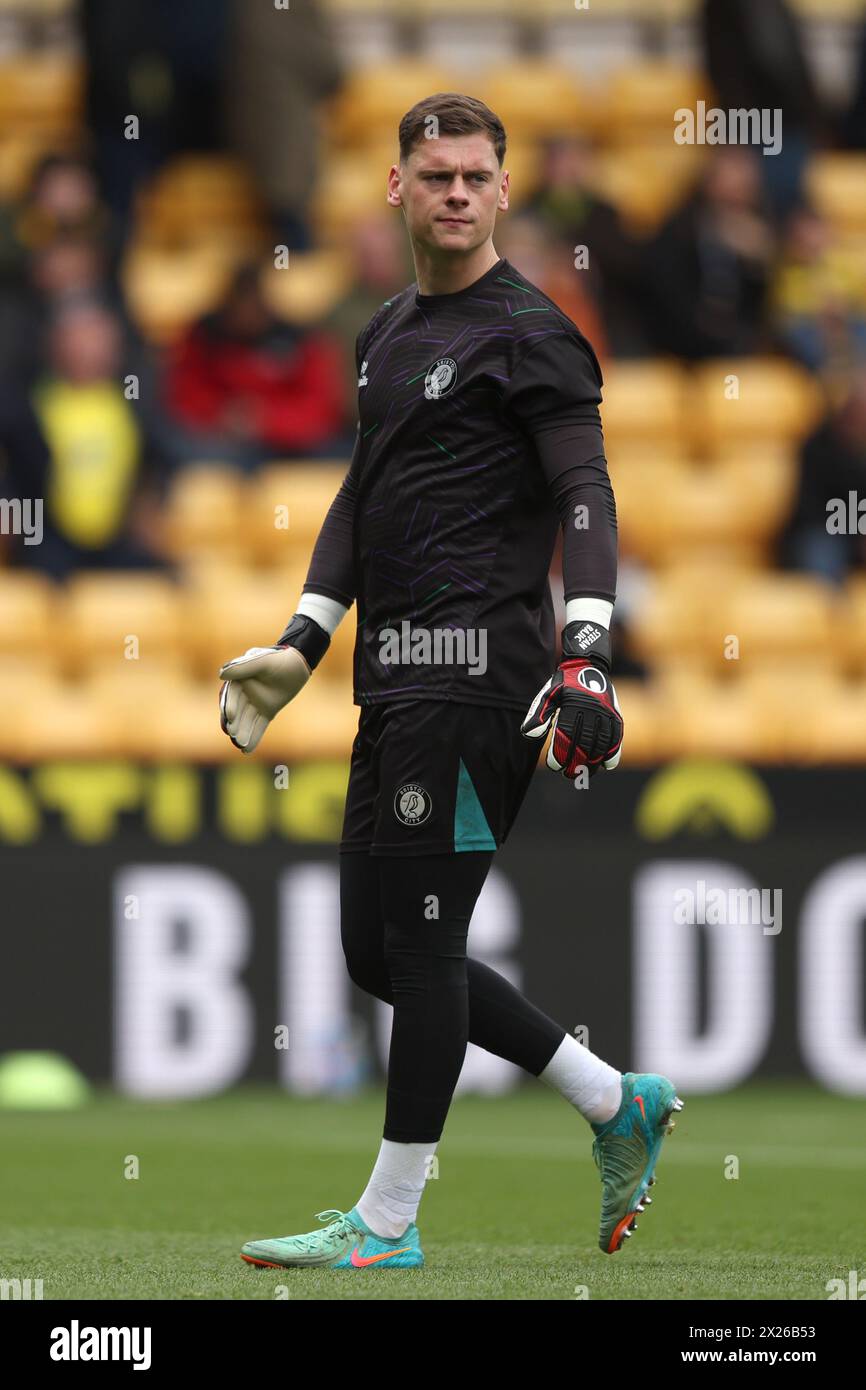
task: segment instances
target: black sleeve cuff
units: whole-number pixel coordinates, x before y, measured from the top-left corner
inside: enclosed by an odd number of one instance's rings
[[[279,646],[293,646],[299,651],[312,671],[322,659],[330,643],[330,636],[318,623],[307,615],[295,614],[290,621],[282,634],[274,645]]]
[[[611,661],[611,644],[610,633],[601,624],[587,620],[576,620],[566,625],[562,634],[562,650],[563,660],[583,658],[594,664],[598,664],[609,674]]]

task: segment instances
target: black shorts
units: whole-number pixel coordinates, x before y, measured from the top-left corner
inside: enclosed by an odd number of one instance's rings
[[[363,705],[353,746],[340,852],[368,850],[371,854],[428,854],[495,849],[505,841],[529,786],[542,746],[520,733],[521,713],[511,709],[433,700],[403,701]]]

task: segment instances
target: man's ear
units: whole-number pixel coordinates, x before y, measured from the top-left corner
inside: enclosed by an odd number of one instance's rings
[[[387,202],[392,206],[402,206],[399,188],[400,171],[398,165],[392,165],[389,172],[388,181]]]
[[[500,186],[500,193],[497,207],[498,211],[504,211],[508,210],[509,204],[510,176],[508,169],[503,169]]]

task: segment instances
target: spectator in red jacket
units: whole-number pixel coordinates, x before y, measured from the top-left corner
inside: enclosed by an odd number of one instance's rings
[[[165,382],[165,399],[172,425],[165,444],[174,463],[223,460],[251,470],[266,459],[322,456],[345,451],[347,420],[340,346],[327,335],[285,323],[273,315],[262,294],[257,266],[243,265],[235,275],[220,306],[190,329],[169,354]]]

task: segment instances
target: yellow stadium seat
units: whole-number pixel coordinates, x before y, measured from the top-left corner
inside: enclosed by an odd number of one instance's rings
[[[183,562],[180,567],[181,582],[179,600],[181,607],[183,624],[187,621],[190,596],[214,586],[244,581],[257,571],[245,561],[233,556],[222,556],[215,552],[194,550]]]
[[[598,193],[615,206],[633,231],[646,234],[654,230],[669,213],[683,200],[698,177],[706,152],[700,146],[675,146],[668,136],[664,142],[630,144],[601,151],[597,156],[593,181]]]
[[[318,759],[348,759],[358,723],[358,708],[352,704],[350,687],[343,682],[330,681],[317,673],[316,687],[308,686],[271,722],[257,748],[249,755],[241,753],[221,730],[219,722],[219,682],[192,681],[172,691],[171,718],[159,718],[153,710],[148,717],[142,743],[152,758],[162,761],[241,764],[248,761],[273,765],[281,761],[290,764]]]
[[[847,669],[858,674],[866,674],[866,575],[859,573],[849,576],[843,592],[843,601],[840,607],[837,634],[837,643],[843,655]]]
[[[345,250],[316,250],[307,254],[291,253],[287,269],[269,268],[262,276],[263,293],[273,312],[294,323],[315,324],[321,321],[351,289],[352,269],[350,259]]]
[[[396,157],[392,148],[388,150],[387,162],[362,158],[354,153],[334,152],[322,168],[310,206],[318,241],[337,246],[344,242],[357,218],[371,215],[386,208],[386,185],[388,170]]]
[[[296,610],[308,569],[308,559],[299,565],[275,567],[271,570],[238,572],[234,578],[214,579],[208,587],[200,585],[190,591],[187,603],[190,626],[195,625],[195,614],[208,616],[221,606],[220,595],[224,589],[248,595],[255,605],[246,613],[236,611],[233,599],[226,598],[230,616],[223,620],[225,636],[204,631],[190,641],[197,655],[198,669],[203,676],[214,674],[223,662],[241,654],[249,647],[274,643]],[[352,666],[357,619],[355,604],[337,627],[321,666],[325,678],[337,681],[351,680]]]
[[[784,658],[811,657],[819,651],[823,662],[828,660],[838,622],[839,600],[831,586],[812,576],[798,573],[770,573],[752,577],[728,591],[722,588],[708,604],[702,629],[702,641],[709,655],[715,657],[721,669],[736,667],[739,674],[747,673],[753,660],[764,665],[770,657]],[[739,653],[735,658],[726,656],[726,652]]]
[[[0,64],[0,133],[4,134],[47,129],[63,130],[80,123],[83,85],[83,68],[80,62],[55,53],[4,59]]]
[[[240,760],[244,756],[231,743],[220,727],[219,704],[220,683],[215,679],[182,682],[171,688],[170,703],[162,707],[152,706],[141,713],[140,757],[147,757],[159,762],[167,762],[215,764],[233,758]]]
[[[589,129],[592,124],[593,108],[573,72],[543,58],[529,58],[493,68],[473,90],[502,120],[509,138],[535,140],[551,135],[561,135]]]
[[[217,581],[205,587],[195,586],[188,590],[185,601],[186,629],[190,654],[202,679],[216,679],[220,665],[253,647],[273,645],[294,612],[299,593],[282,582],[279,569],[272,572],[227,573],[224,583]]]
[[[806,19],[829,20],[841,20],[855,22],[863,18],[863,0],[791,0],[792,8]]]
[[[677,742],[680,756],[728,758],[759,762],[775,762],[786,755],[785,729],[778,722],[773,711],[764,706],[743,683],[727,680],[706,683],[699,692],[687,687],[671,687],[668,692],[667,717],[677,732]]]
[[[752,493],[747,470],[704,464],[689,468],[678,480],[678,485],[667,490],[662,504],[657,511],[657,525],[670,553],[686,558],[690,555],[706,557],[713,551],[745,559],[758,558],[768,547],[777,530],[781,518],[780,497],[759,488]]]
[[[659,17],[666,23],[680,22],[693,19],[702,0],[660,0],[659,11]],[[634,10],[643,19],[647,18],[645,7],[638,3]]]
[[[700,543],[692,543],[689,537],[684,537],[681,544],[676,538],[662,548],[660,544],[655,559],[656,566],[662,571],[671,565],[703,560],[722,566],[729,566],[738,571],[751,572],[764,566],[767,560],[768,543],[754,537],[750,538],[719,533],[711,539],[705,539]]]
[[[793,707],[808,715],[810,727],[823,701],[837,698],[847,685],[832,657],[819,663],[803,657],[766,655],[754,656],[735,678],[743,687],[775,709],[785,713],[793,701]]]
[[[84,689],[63,681],[56,681],[49,686],[41,687],[17,710],[14,730],[9,724],[0,728],[0,757],[27,764],[50,760],[83,760],[121,757],[121,721],[118,714]]]
[[[612,19],[639,21],[643,24],[651,23],[659,27],[691,17],[701,0],[655,0],[652,10],[648,11],[644,0],[604,0],[604,7],[589,5],[581,13],[580,22],[591,24],[596,17],[607,23]],[[532,8],[533,17],[561,19],[563,14],[562,0],[536,0]],[[512,0],[519,13],[525,14],[525,0]]]
[[[660,519],[662,527],[667,531],[672,544],[678,547],[696,546],[699,551],[708,544],[719,541],[734,541],[747,538],[744,533],[759,524],[754,516],[743,517],[745,500],[731,474],[711,466],[690,468],[682,481],[682,485],[666,498]]]
[[[665,445],[673,452],[682,452],[685,377],[681,366],[673,360],[659,359],[650,361],[612,361],[606,369],[601,414],[605,438],[611,445],[611,452],[625,441],[646,445],[651,442]]]
[[[766,709],[784,732],[786,762],[809,764],[831,761],[861,760],[866,752],[866,725],[863,699],[864,685],[845,681],[822,659],[821,663],[802,658],[795,662],[767,663],[764,669],[742,673],[741,683]],[[858,732],[856,719],[845,711],[849,701],[857,712],[862,726]]]
[[[467,10],[466,0],[413,0],[412,14],[430,21],[452,20],[454,16],[465,17]],[[471,7],[472,14],[482,15],[487,19],[508,20],[512,15],[519,19],[524,11],[524,0],[493,0],[472,0]],[[340,4],[356,5],[368,3],[368,0],[336,0]],[[471,87],[471,94],[480,96],[481,92]],[[390,0],[398,7],[404,0]]]
[[[215,553],[223,562],[242,559],[244,548],[239,521],[247,504],[247,478],[238,471],[224,465],[200,463],[186,467],[175,476],[169,490],[166,507],[166,535],[173,557],[186,565],[195,553]]]
[[[139,189],[136,201],[137,237],[145,243],[164,245],[170,248],[211,243],[232,244],[235,251],[253,250],[260,245],[266,226],[261,203],[250,174],[239,160],[220,155],[184,155],[170,162],[148,183]]]
[[[446,68],[422,58],[402,57],[400,61],[357,67],[349,73],[348,79],[338,95],[329,103],[326,113],[326,128],[331,142],[338,146],[351,147],[363,146],[384,136],[393,140],[401,117],[423,97],[432,94],[463,89],[461,80],[450,76]]]
[[[799,466],[795,445],[774,446],[770,444],[751,446],[747,440],[740,443],[722,447],[711,459],[713,466],[727,472],[742,498],[745,527],[757,526],[763,534],[770,535],[779,530],[788,518],[795,499],[799,480]]]
[[[846,231],[866,231],[866,154],[849,152],[845,153],[820,153],[811,159],[807,173],[807,190],[817,209],[834,227]]]
[[[28,19],[36,22],[50,20],[54,20],[63,16],[73,16],[73,12],[77,9],[77,0],[0,0],[0,9],[15,15],[20,15],[25,11]]]
[[[662,60],[650,60],[620,68],[613,72],[604,87],[604,127],[616,142],[630,143],[657,135],[673,142],[675,124],[675,112],[683,107],[695,111],[697,100],[709,96],[709,82],[701,73],[691,68]],[[684,145],[674,147],[680,150],[690,148]]]
[[[817,420],[822,406],[821,391],[815,380],[803,367],[781,358],[714,359],[694,368],[686,393],[686,426],[696,447],[715,453],[747,443],[752,451],[763,443],[790,444],[802,438]]]
[[[357,733],[359,710],[352,702],[351,685],[344,680],[329,680],[325,674],[326,657],[322,664],[322,675],[317,670],[315,685],[311,681],[273,722],[256,751],[265,761],[278,759],[288,762],[322,759],[349,759],[354,738]]]
[[[632,614],[631,629],[636,649],[641,656],[663,672],[674,661],[690,660],[703,665],[717,658],[716,626],[712,616],[714,604],[731,596],[753,579],[753,572],[736,564],[704,564],[692,562],[676,563],[653,577],[644,600]],[[712,624],[713,645],[707,641],[708,624]]]
[[[154,688],[162,681],[174,684],[189,680],[188,661],[181,647],[177,650],[150,656],[146,662],[125,661],[118,663],[114,655],[107,653],[96,654],[89,659],[76,683],[83,688],[85,684],[103,689],[115,684],[119,690]]]
[[[236,261],[231,247],[215,245],[191,247],[168,251],[138,245],[129,248],[121,270],[121,280],[130,313],[143,335],[154,343],[164,344],[172,340],[194,321],[217,306],[228,284]]]
[[[866,680],[842,684],[827,702],[814,712],[809,726],[808,757],[804,756],[802,760],[846,766],[866,763]],[[801,718],[799,728],[802,743],[803,727]]]
[[[630,630],[636,654],[652,666],[668,660],[679,661],[691,657],[699,650],[700,624],[700,606],[694,591],[682,585],[668,583],[663,576],[654,576],[642,603],[631,613]]]
[[[147,758],[151,756],[154,730],[158,725],[172,722],[177,702],[189,685],[189,680],[178,662],[154,660],[147,664],[132,661],[119,663],[104,658],[87,672],[83,681],[75,688],[105,711],[104,723],[109,732],[112,750],[117,755],[132,758]],[[211,691],[213,710],[217,709],[218,686]]]
[[[308,558],[326,514],[348,470],[348,462],[334,463],[329,462],[272,463],[263,468],[251,482],[247,505],[239,519],[250,553],[262,560],[293,564]]]
[[[311,552],[304,552],[299,548],[297,552],[292,554],[287,560],[282,560],[269,567],[248,568],[247,572],[259,578],[267,576],[270,582],[278,586],[292,603],[300,595],[308,572]]]
[[[624,724],[624,736],[621,766],[625,768],[647,766],[676,754],[676,731],[671,725],[658,689],[654,683],[616,677],[616,690]]]
[[[374,15],[378,18],[390,11],[391,7],[391,0],[327,0],[327,12],[336,14],[352,16],[359,15]]]
[[[399,210],[390,208],[387,202],[387,180],[390,167],[398,160],[398,145],[395,128],[386,139],[378,138],[366,145],[348,149],[333,148],[320,168],[311,203],[311,215],[321,244],[343,251],[358,218],[391,212],[396,216],[402,216]]]
[[[90,751],[91,756],[109,756],[166,763],[216,763],[241,759],[244,755],[235,749],[220,727],[218,680],[191,680],[175,672],[171,677],[157,680],[116,681],[106,674],[93,678],[72,690],[77,709],[97,711],[100,736]]]
[[[56,655],[57,649],[54,638],[57,610],[61,591],[44,575],[30,571],[4,570],[0,579],[2,598],[0,602],[0,653],[19,657],[48,652]]]
[[[692,456],[679,445],[670,443],[667,439],[643,441],[639,438],[624,436],[617,439],[606,452],[611,479],[620,480],[624,483],[639,485],[641,479],[658,466],[671,467],[677,470],[686,470],[692,466]]]
[[[6,683],[10,686],[26,685],[26,681],[43,682],[54,682],[58,677],[57,663],[53,652],[48,648],[26,651],[18,650],[8,651],[0,650],[0,684]]]
[[[62,617],[56,624],[56,638],[67,670],[76,673],[86,670],[91,661],[115,658],[119,669],[134,663],[144,669],[153,660],[161,661],[184,654],[184,635],[181,620],[181,593],[177,585],[164,575],[123,571],[100,573],[80,573],[68,581],[61,609]]]
[[[641,464],[630,463],[623,468],[620,463],[619,450],[614,446],[608,450],[609,473],[615,498],[620,542],[630,552],[652,565],[663,563],[668,547],[667,533],[662,529],[662,518],[671,498],[680,491],[689,468],[677,455],[668,456],[661,446],[656,457],[647,454]]]

